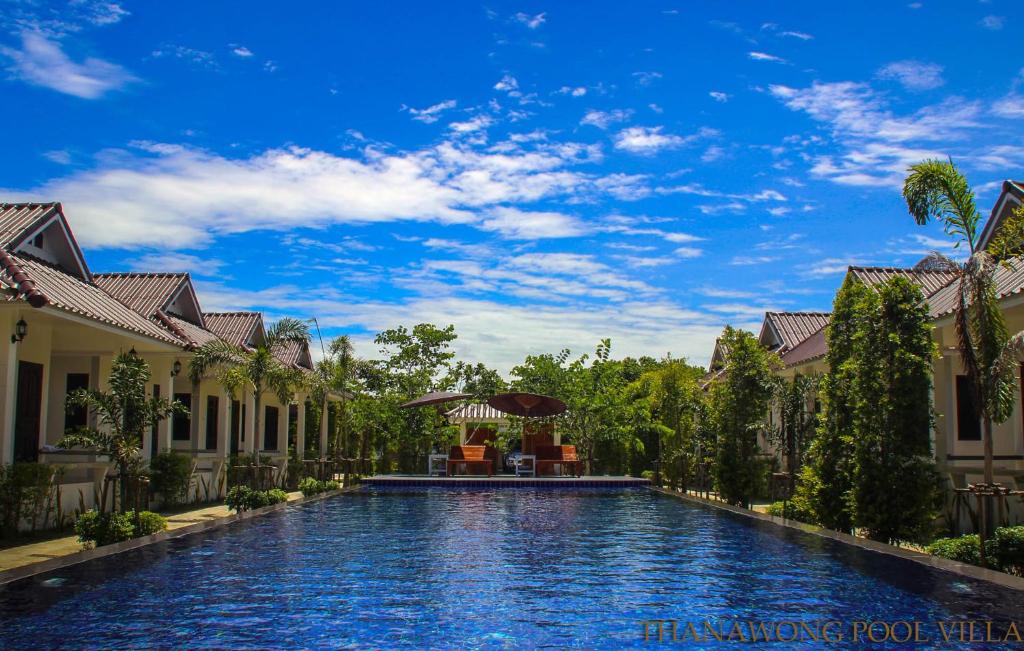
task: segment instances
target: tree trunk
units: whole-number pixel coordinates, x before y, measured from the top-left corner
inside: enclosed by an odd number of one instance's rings
[[[258,388],[253,391],[254,398],[253,421],[253,460],[254,476],[253,480],[256,490],[262,490],[260,470],[261,426],[261,392]]]
[[[979,495],[980,528],[979,526],[980,556],[981,564],[984,568],[988,566],[986,550],[986,542],[989,536],[992,524],[991,511],[991,503],[992,497],[988,495]],[[990,417],[986,416],[983,419],[983,450],[984,460],[983,465],[984,482],[987,486],[985,490],[990,490],[994,481],[993,458],[992,422]]]

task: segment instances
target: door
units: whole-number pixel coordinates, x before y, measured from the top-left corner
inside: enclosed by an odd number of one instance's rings
[[[17,395],[15,413],[15,438],[14,461],[22,461],[33,462],[38,460],[42,389],[43,365],[19,360],[17,386]]]
[[[175,414],[173,417],[172,436],[172,440],[177,441],[191,441],[192,393],[174,393],[174,400],[179,402],[188,410],[188,414]]]
[[[263,450],[274,451],[278,450],[278,431],[279,411],[277,407],[267,406],[265,409],[265,414],[264,433]]]
[[[218,446],[218,426],[219,398],[216,396],[207,396],[206,417],[205,450],[216,450]]]

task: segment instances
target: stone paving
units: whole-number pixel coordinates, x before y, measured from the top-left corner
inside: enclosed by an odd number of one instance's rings
[[[69,555],[82,550],[82,546],[75,535],[8,548],[0,551],[0,571],[28,565],[33,563]],[[191,511],[183,512],[167,516],[169,531],[200,522],[212,520],[230,515],[228,508],[223,503]],[[302,492],[290,492],[288,496],[289,502],[302,498]]]

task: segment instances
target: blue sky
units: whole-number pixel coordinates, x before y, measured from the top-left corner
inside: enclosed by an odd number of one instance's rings
[[[263,309],[271,316],[317,317],[327,336],[350,332],[363,354],[373,354],[373,331],[423,321],[457,325],[460,356],[507,369],[527,353],[589,350],[602,337],[612,337],[614,354],[680,355],[704,364],[724,323],[756,328],[765,310],[827,309],[847,264],[909,264],[946,243],[940,231],[914,227],[898,192],[906,165],[929,156],[951,156],[969,175],[987,212],[1003,179],[1024,176],[1024,51],[1020,46],[1021,4],[1010,0],[923,2],[411,3],[41,2],[6,0],[0,6],[4,141],[0,186],[5,200],[60,200],[94,270],[191,271],[207,310]]]

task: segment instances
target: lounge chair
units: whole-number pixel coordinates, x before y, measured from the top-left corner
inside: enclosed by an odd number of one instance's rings
[[[486,446],[476,446],[462,445],[462,446],[452,446],[447,462],[447,475],[454,476],[453,467],[457,467],[460,464],[466,465],[468,470],[468,465],[485,465],[487,470],[487,477],[492,476],[493,466],[493,461],[485,456],[486,450]]]
[[[559,474],[564,474],[567,469],[575,476],[580,476],[580,462],[574,445],[546,445],[537,446],[535,450],[536,458],[535,462],[537,474],[541,474],[543,468],[550,467],[553,471],[554,466],[559,466]]]

